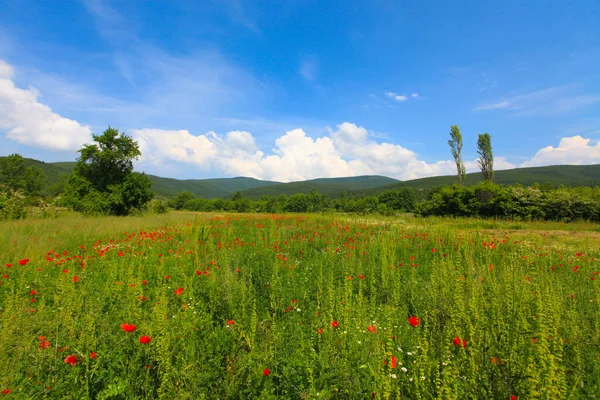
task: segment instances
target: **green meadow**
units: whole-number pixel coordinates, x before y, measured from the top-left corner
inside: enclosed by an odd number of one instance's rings
[[[205,399],[466,399],[524,399],[597,398],[600,394],[600,228],[595,224],[535,223],[464,219],[324,215],[211,214],[173,212],[161,215],[89,218],[77,216],[0,222],[0,397],[27,399]]]

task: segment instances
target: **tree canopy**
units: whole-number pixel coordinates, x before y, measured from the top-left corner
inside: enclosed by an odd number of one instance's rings
[[[5,185],[14,190],[22,190],[31,195],[38,195],[44,186],[46,179],[41,169],[35,166],[28,166],[24,158],[19,154],[14,153],[0,160],[0,183]]]
[[[65,188],[65,201],[77,211],[92,213],[118,215],[126,215],[135,209],[142,209],[154,197],[150,191],[151,183],[146,175],[142,173],[133,172],[133,161],[141,156],[138,143],[116,129],[110,127],[101,135],[93,135],[93,143],[85,145],[79,150],[80,155],[75,168],[69,179]]]

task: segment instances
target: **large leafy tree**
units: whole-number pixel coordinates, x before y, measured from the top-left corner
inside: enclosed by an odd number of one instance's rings
[[[452,125],[450,132],[451,140],[447,141],[449,145],[457,167],[458,182],[460,186],[464,185],[466,170],[462,158],[462,149],[463,145],[462,136],[459,129],[457,125]]]
[[[93,135],[93,143],[85,145],[79,150],[80,156],[77,160],[76,166],[67,183],[65,190],[65,201],[76,210],[89,213],[93,213],[117,215],[127,215],[134,209],[142,209],[154,197],[150,191],[151,183],[146,175],[142,173],[133,172],[133,161],[141,155],[138,143],[116,129],[110,127],[101,135]]]
[[[487,133],[478,135],[477,149],[477,153],[479,154],[478,164],[484,176],[486,181],[493,182],[494,173],[493,170],[493,156],[491,142],[491,136]]]

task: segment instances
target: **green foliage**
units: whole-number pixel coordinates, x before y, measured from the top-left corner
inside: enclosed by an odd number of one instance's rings
[[[385,204],[388,209],[400,211],[404,212],[408,212],[413,211],[416,203],[416,195],[414,189],[410,188],[402,188],[398,190],[388,191],[380,193],[378,197],[379,203]]]
[[[40,168],[34,166],[30,166],[25,169],[24,176],[25,190],[28,194],[33,195],[37,195],[41,193],[46,184],[47,179]]]
[[[463,145],[462,136],[459,129],[457,125],[451,126],[450,134],[451,138],[448,142],[454,159],[457,167],[457,171],[458,183],[462,187],[464,184],[466,169],[462,160],[462,149]]]
[[[169,206],[177,210],[178,210],[182,209],[184,204],[188,201],[194,199],[195,197],[193,193],[187,191],[183,191],[178,194],[175,198],[170,200],[169,202]]]
[[[195,198],[188,201],[181,207],[186,210],[193,211],[210,212],[216,210],[222,210],[224,206],[220,206],[220,208],[217,208],[216,201],[200,198]],[[219,201],[224,203],[224,200]]]
[[[493,156],[491,142],[491,136],[487,133],[478,135],[477,149],[477,153],[479,154],[478,164],[484,177],[484,179],[492,183],[494,178],[493,163]]]
[[[484,181],[474,186],[468,187],[462,187],[457,185],[440,187],[430,192],[427,200],[418,204],[415,210],[418,214],[425,216],[460,216],[494,218],[504,218],[520,220],[543,220],[566,221],[586,220],[600,222],[600,201],[591,197],[585,197],[578,192],[584,193],[589,192],[587,196],[593,196],[596,191],[590,190],[560,189],[543,191],[535,188],[524,188],[520,186],[503,186]]]
[[[28,165],[25,159],[20,154],[12,154],[7,157],[0,159],[0,184],[3,184],[15,190],[23,190],[30,195],[36,195],[40,194],[46,182],[46,178],[40,168],[32,165]]]
[[[391,223],[391,218],[300,215],[194,215],[174,212],[166,215],[147,214],[142,218],[89,218],[77,216],[46,220],[7,221],[0,224],[0,246],[3,250],[0,302],[0,391],[12,391],[6,398],[128,399],[466,399],[595,398],[600,391],[598,277],[597,225],[492,221],[441,218],[407,219],[407,223]],[[487,200],[493,186],[483,186],[472,195]],[[124,331],[123,323],[135,325],[135,331]],[[142,335],[152,339],[141,343]]]
[[[133,172],[133,161],[141,155],[138,144],[131,138],[110,127],[101,135],[93,135],[93,144],[85,145],[81,148],[77,164],[67,183],[64,197],[65,203],[77,211],[89,214],[127,215],[133,211],[143,209],[153,196],[150,190],[152,184],[146,175]]]
[[[0,185],[0,219],[20,219],[25,217],[27,213],[25,207],[25,196],[21,190],[16,190],[10,187]]]
[[[168,204],[165,200],[152,199],[149,204],[149,208],[154,212],[158,214],[164,214],[168,212],[169,210]]]

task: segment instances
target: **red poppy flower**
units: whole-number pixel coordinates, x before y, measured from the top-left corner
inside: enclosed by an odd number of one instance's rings
[[[331,324],[333,328],[337,328],[339,324],[337,320],[333,320]]]
[[[121,326],[122,329],[127,332],[132,332],[136,330],[136,326],[135,325],[131,325],[127,323],[123,323]]]
[[[180,287],[174,291],[176,295],[182,295],[183,292],[183,288]]]
[[[322,334],[323,332],[323,328],[318,328],[317,332],[318,334]]]
[[[21,265],[25,265],[31,260],[27,258],[26,258],[24,259],[19,260],[19,264]]]
[[[415,316],[412,316],[408,318],[408,321],[412,327],[417,327],[419,326],[421,322],[420,318],[419,318]]]
[[[394,369],[397,367],[397,361],[396,357],[392,355],[391,358],[390,366],[393,370]]]
[[[263,374],[265,377],[269,375],[270,374],[270,370],[267,368],[266,367],[263,371]]]
[[[12,268],[12,264],[8,263],[7,262],[6,267],[10,268],[11,266]]]
[[[374,333],[378,332],[377,331],[375,327],[371,325],[369,326],[368,327],[368,331]]]
[[[227,322],[228,325],[234,325],[235,323],[235,321],[231,319],[230,318]]]
[[[142,285],[145,285],[143,286],[147,285],[148,281],[147,280],[143,280],[142,283]]]
[[[453,344],[458,347],[459,347],[463,346],[461,347],[465,348],[467,347],[467,343],[466,340],[462,339],[462,341],[459,337],[455,337],[453,340]]]
[[[5,389],[0,392],[3,396],[5,396],[11,393],[11,390],[9,389]]]
[[[92,359],[96,359],[97,357],[97,352],[93,352],[91,353],[90,354],[90,358]]]
[[[30,290],[30,295],[36,295],[37,293],[37,291],[36,290],[32,290],[31,292]]]
[[[45,349],[50,347],[51,345],[49,341],[48,341],[45,340],[41,342],[39,346],[40,349]]]
[[[78,360],[76,355],[70,355],[65,358],[64,362],[70,364],[72,367],[76,365],[78,361]]]
[[[140,336],[139,342],[142,344],[149,344],[147,343],[151,342],[151,338],[148,336],[142,336],[141,338]]]
[[[73,279],[72,279],[74,283],[77,283],[79,279],[77,276],[73,276]]]

